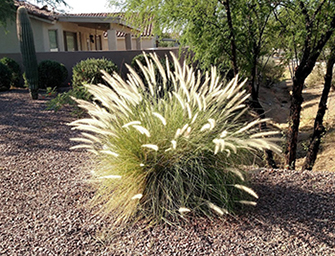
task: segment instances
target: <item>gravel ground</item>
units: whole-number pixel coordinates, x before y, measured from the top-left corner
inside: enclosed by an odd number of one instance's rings
[[[257,207],[249,209],[242,215],[209,220],[192,220],[180,227],[163,226],[142,230],[140,224],[118,233],[107,244],[105,237],[105,223],[87,208],[83,206],[93,194],[84,181],[92,165],[88,153],[68,150],[72,143],[68,140],[75,135],[66,124],[73,119],[69,113],[69,109],[63,109],[56,113],[46,110],[46,99],[31,101],[27,90],[13,90],[0,93],[0,255],[335,255],[335,173],[259,169],[251,173],[254,187],[260,197]]]

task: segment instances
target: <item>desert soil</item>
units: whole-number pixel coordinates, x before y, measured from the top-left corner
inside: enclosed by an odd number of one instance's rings
[[[234,216],[227,215],[222,218],[204,219],[191,219],[180,227],[172,226],[158,226],[144,230],[141,223],[115,234],[110,239],[106,221],[85,206],[94,193],[86,181],[93,166],[89,154],[82,151],[72,151],[68,149],[74,144],[69,139],[76,135],[66,124],[73,120],[67,107],[56,112],[46,110],[46,103],[48,99],[30,100],[28,91],[20,89],[0,93],[0,255],[335,255],[335,173],[322,171],[307,172],[267,169],[252,170],[250,174],[253,187],[260,197],[257,206],[245,209],[244,213]]]
[[[287,124],[289,116],[290,100],[290,93],[292,85],[292,81],[288,79],[274,85],[269,88],[261,87],[259,95],[260,97],[260,101],[265,111],[267,118],[271,118],[271,123],[275,129],[283,131],[287,128]],[[314,120],[317,114],[319,101],[322,93],[323,88],[322,79],[321,83],[310,87],[304,87],[303,94],[304,101],[302,107],[298,140],[298,144],[296,168],[300,169],[303,164],[309,144],[311,136],[313,132]],[[324,117],[324,124],[327,131],[325,136],[322,140],[322,143],[313,170],[318,171],[328,171],[335,172],[335,150],[334,146],[335,140],[335,132],[334,128],[335,122],[335,92],[333,88],[329,94],[327,105],[328,109]]]

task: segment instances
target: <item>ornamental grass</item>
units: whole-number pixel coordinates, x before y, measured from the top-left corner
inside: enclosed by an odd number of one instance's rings
[[[248,109],[245,103],[249,96],[244,88],[245,81],[239,82],[238,76],[228,83],[219,77],[217,70],[213,66],[210,72],[202,73],[185,64],[181,65],[176,57],[171,54],[175,71],[170,71],[168,62],[165,69],[155,54],[150,54],[150,58],[145,54],[146,64],[138,63],[143,74],[139,75],[128,65],[129,72],[125,81],[116,72],[112,76],[102,70],[104,77],[109,85],[84,85],[93,96],[93,101],[76,99],[79,106],[87,111],[90,117],[74,121],[71,125],[82,132],[80,138],[73,138],[80,143],[72,148],[84,148],[96,156],[96,167],[91,178],[96,187],[95,195],[91,203],[99,208],[104,214],[117,216],[117,221],[123,223],[140,218],[157,223],[174,221],[186,216],[208,216],[230,214],[241,205],[256,205],[258,196],[247,184],[246,177],[243,167],[260,151],[267,149],[280,153],[280,148],[276,143],[277,139],[273,131],[258,131],[259,123],[268,121],[259,119],[248,121]],[[145,82],[140,78],[145,76]]]

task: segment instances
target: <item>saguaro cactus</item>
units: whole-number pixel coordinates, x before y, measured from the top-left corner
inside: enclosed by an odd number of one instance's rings
[[[26,8],[22,6],[17,9],[17,20],[16,18],[17,26],[17,30],[23,62],[25,69],[26,77],[29,87],[29,89],[32,99],[38,99],[38,67],[36,55],[34,42],[33,33],[29,17]]]

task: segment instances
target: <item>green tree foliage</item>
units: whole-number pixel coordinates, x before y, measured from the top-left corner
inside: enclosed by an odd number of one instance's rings
[[[269,35],[267,24],[271,17],[273,10],[276,6],[268,1],[248,1],[244,0],[232,1],[229,5],[231,13],[232,25],[229,27],[227,13],[227,1],[219,0],[189,0],[185,1],[181,0],[172,1],[152,0],[137,1],[135,0],[128,0],[121,2],[112,0],[111,3],[117,6],[126,12],[126,17],[133,23],[137,25],[152,23],[154,24],[155,33],[160,35],[165,31],[170,31],[179,34],[182,45],[190,46],[195,55],[195,59],[199,60],[202,68],[208,69],[212,64],[222,69],[231,68],[232,51],[230,41],[232,38],[236,41],[237,51],[237,59],[241,72],[245,72],[247,76],[250,74],[251,66],[253,62],[253,55],[258,55],[266,53],[265,47],[268,40],[264,38]],[[260,48],[255,52],[254,45]],[[137,12],[137,16],[132,14]]]
[[[1,0],[0,3],[0,27],[2,26],[6,27],[9,21],[10,22],[14,22],[15,20],[16,7],[14,3],[14,0]],[[40,3],[49,5],[56,8],[60,5],[62,4],[67,7],[67,3],[63,0],[35,0],[36,3]]]
[[[57,7],[61,5],[67,6],[68,5],[65,0],[34,0],[36,3],[41,4],[49,5],[53,7]]]
[[[15,21],[15,17],[16,9],[13,0],[4,0],[0,1],[0,26],[2,26],[6,27],[6,26],[8,22],[13,22]]]
[[[332,21],[335,11],[335,1],[324,1],[312,0],[304,1],[297,0],[293,1],[283,1],[281,7],[275,10],[276,23],[272,24],[277,28],[273,36],[275,38],[279,38],[281,39],[276,41],[276,46],[284,51],[285,60],[290,61],[291,66],[293,71],[301,62],[303,58],[306,58],[317,51],[320,55],[321,50],[315,50],[320,47],[320,40],[324,39],[327,33],[332,33]]]

